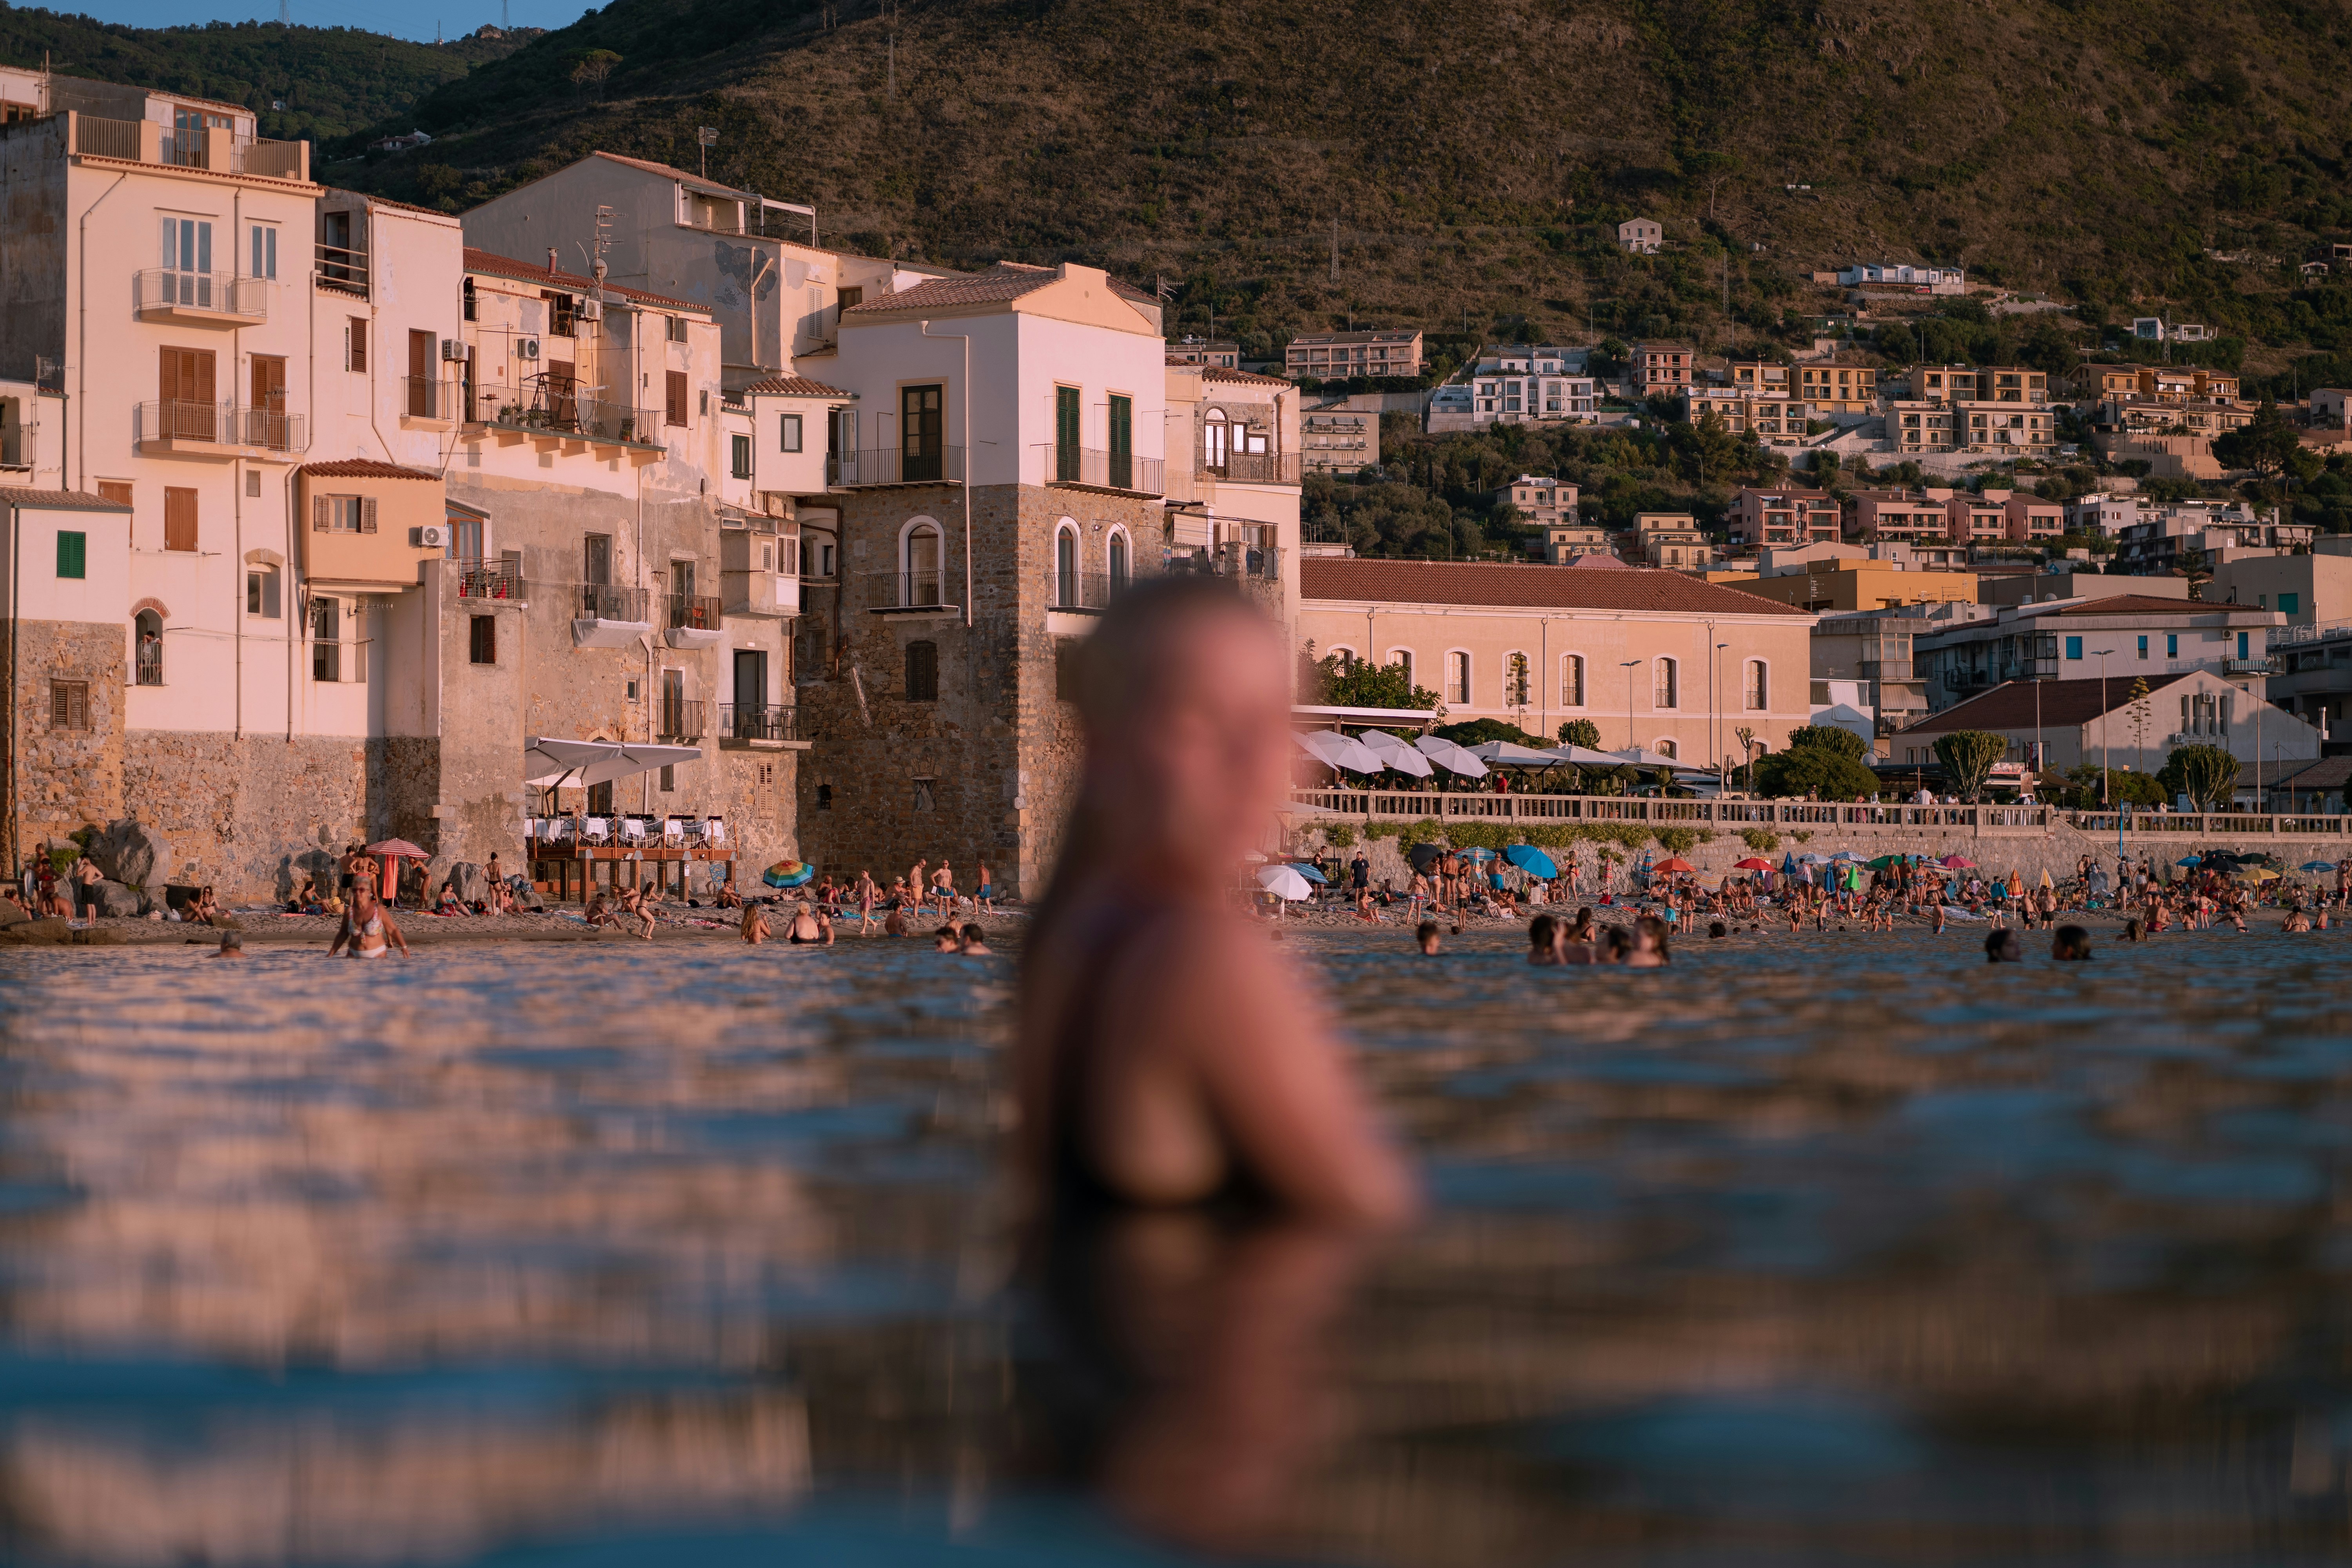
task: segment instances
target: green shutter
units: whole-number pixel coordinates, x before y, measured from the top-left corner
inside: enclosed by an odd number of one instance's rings
[[[80,531],[60,531],[57,540],[57,575],[60,578],[85,579],[86,574],[87,535]]]
[[[1108,400],[1109,423],[1108,449],[1114,454],[1129,454],[1132,450],[1132,399],[1127,396],[1114,395]]]
[[[1074,482],[1079,479],[1079,390],[1068,387],[1056,387],[1056,479],[1066,482]]]

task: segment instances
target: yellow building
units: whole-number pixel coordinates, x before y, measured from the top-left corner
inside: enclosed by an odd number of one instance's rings
[[[1878,373],[1874,366],[1834,361],[1792,366],[1791,396],[1819,416],[1832,413],[1867,414],[1874,411]]]
[[[1753,574],[1706,574],[1706,581],[1815,613],[1832,613],[1894,608],[1915,604],[1976,603],[1979,579],[1975,573],[1907,571],[1896,563],[1863,560],[1818,563],[1805,572],[1759,577]]]

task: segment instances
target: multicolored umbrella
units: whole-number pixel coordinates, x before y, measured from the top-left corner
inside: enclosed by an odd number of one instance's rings
[[[815,874],[814,866],[797,859],[788,858],[768,868],[762,874],[762,880],[769,888],[788,889],[802,886],[813,879]]]

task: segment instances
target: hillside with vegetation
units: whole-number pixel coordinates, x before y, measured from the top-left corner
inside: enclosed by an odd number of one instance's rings
[[[0,63],[38,68],[47,61],[56,73],[118,82],[238,104],[256,111],[262,136],[330,143],[406,111],[432,92],[516,48],[514,39],[472,36],[441,44],[422,44],[354,29],[285,26],[271,21],[147,29],[100,22],[88,16],[0,5]]]

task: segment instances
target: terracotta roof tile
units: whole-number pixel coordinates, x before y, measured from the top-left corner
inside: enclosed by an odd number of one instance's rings
[[[2254,607],[2166,597],[2127,594],[2043,612],[2057,616],[2129,616],[2151,614],[2193,614],[2220,612]]]
[[[2041,681],[2013,680],[1908,726],[1901,734],[1920,734],[1974,729],[1998,731],[2033,728],[2037,722],[2037,687],[2040,725],[2046,726],[2078,726],[2133,702],[2131,690],[2135,679],[2146,679],[2151,695],[2191,676],[2193,670],[2129,679],[2120,675],[2104,684],[2096,678]]]
[[[844,315],[961,307],[1009,301],[1060,279],[1058,268],[1001,261],[986,272],[940,277],[898,292],[882,295],[848,309]],[[1151,302],[1154,296],[1116,279],[1108,279],[1115,294],[1134,302]]]
[[[592,292],[600,288],[592,278],[576,275],[468,247],[463,250],[464,270],[584,293]],[[637,302],[706,316],[712,314],[709,307],[607,283],[601,286],[604,292]]]
[[[409,479],[439,482],[442,477],[437,473],[371,459],[347,459],[306,464],[299,470],[304,476],[317,478],[369,478]]]
[[[1209,366],[1202,369],[1202,379],[1243,384],[1277,386],[1288,388],[1296,384],[1284,378],[1270,376],[1218,366]]]
[[[1379,602],[1767,616],[1786,615],[1811,618],[1809,612],[1671,572],[1642,568],[1614,571],[1498,563],[1423,562],[1310,557],[1298,562],[1301,598],[1356,602]]]
[[[845,398],[855,397],[854,394],[806,377],[793,375],[771,377],[747,384],[743,391],[749,394],[761,395]]]
[[[100,510],[129,512],[133,510],[131,505],[83,491],[66,489],[43,489],[13,486],[0,488],[0,500],[14,507],[56,510]]]

